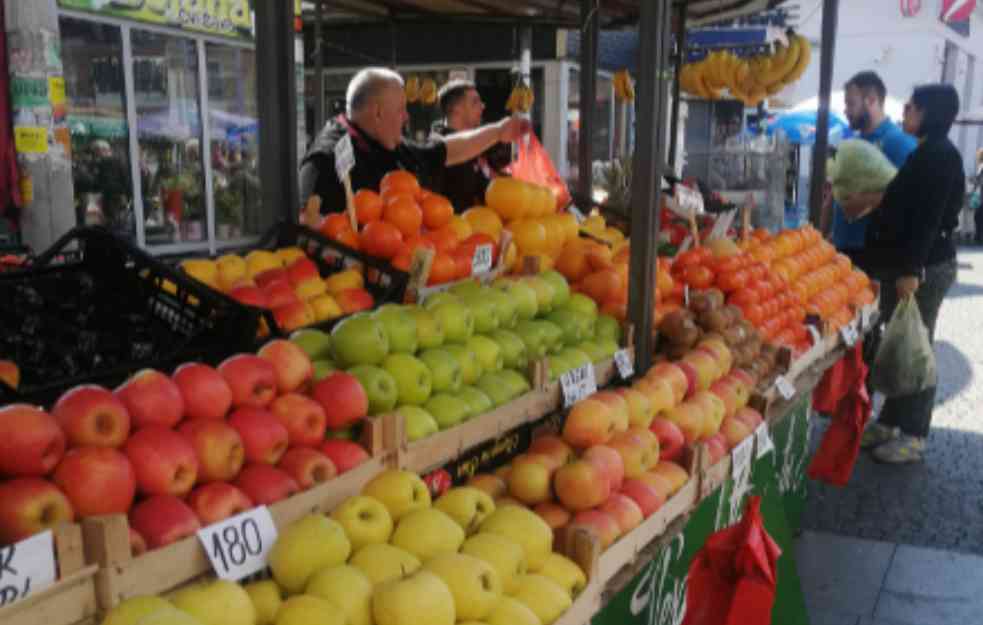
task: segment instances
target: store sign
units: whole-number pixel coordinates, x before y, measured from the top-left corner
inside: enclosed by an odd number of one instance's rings
[[[254,38],[253,18],[248,0],[58,0],[59,8],[87,11],[103,15],[163,26],[168,26],[192,32],[250,40]]]
[[[970,31],[971,17],[976,7],[976,0],[943,0],[941,8],[940,21],[947,25],[956,32],[965,37],[970,37]]]

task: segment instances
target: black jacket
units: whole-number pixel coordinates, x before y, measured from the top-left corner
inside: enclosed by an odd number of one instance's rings
[[[882,273],[901,276],[909,275],[922,276],[925,267],[952,260],[957,256],[952,234],[958,225],[965,194],[965,177],[962,158],[956,147],[945,137],[927,137],[908,158],[886,190],[881,203],[866,231],[866,245],[871,258],[871,268]]]
[[[511,152],[509,144],[497,144],[478,157],[458,165],[446,167],[435,174],[433,180],[433,190],[446,196],[451,202],[458,214],[474,206],[484,204],[485,191],[490,183],[489,174],[499,174],[511,161]],[[456,132],[441,122],[433,124],[431,138],[436,139]]]

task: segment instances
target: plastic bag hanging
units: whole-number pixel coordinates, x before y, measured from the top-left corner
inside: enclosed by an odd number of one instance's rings
[[[564,208],[569,204],[571,197],[569,190],[565,182],[559,175],[547,151],[542,145],[534,133],[530,133],[518,142],[518,153],[517,158],[512,164],[510,170],[513,177],[528,182],[547,187],[552,191],[556,199],[557,210]]]
[[[934,386],[937,380],[936,362],[930,339],[914,297],[908,297],[901,300],[896,307],[886,328],[872,366],[870,379],[871,387],[889,398],[910,395]]]

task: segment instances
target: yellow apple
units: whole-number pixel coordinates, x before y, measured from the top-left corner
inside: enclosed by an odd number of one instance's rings
[[[269,561],[275,581],[289,594],[295,594],[303,591],[312,575],[321,569],[344,563],[351,552],[351,545],[342,526],[337,522],[321,514],[311,514],[297,521],[281,532],[278,539],[270,553]]]
[[[547,555],[552,552],[553,532],[543,519],[528,509],[513,505],[498,506],[495,512],[486,519],[479,530],[502,535],[516,542],[523,547],[526,556],[528,569],[534,572],[541,568]]]
[[[484,491],[473,487],[457,487],[449,490],[434,503],[435,508],[447,514],[457,522],[468,535],[474,534],[480,525],[495,509],[495,505],[491,496]]]
[[[180,267],[187,275],[213,288],[219,289],[219,269],[215,262],[208,259],[189,259],[181,262]]]
[[[427,508],[411,512],[403,517],[398,523],[390,541],[392,545],[410,552],[425,562],[432,558],[445,553],[454,553],[459,550],[465,539],[464,531],[453,518],[438,509]]]
[[[524,604],[511,597],[503,597],[497,605],[486,618],[487,625],[542,625],[542,623],[537,615],[528,607]]]
[[[296,260],[307,257],[304,251],[298,247],[294,246],[291,247],[281,248],[275,251],[276,256],[280,259],[284,267],[288,267],[296,261]]]
[[[375,591],[372,600],[373,616],[376,625],[455,625],[456,615],[453,595],[445,583],[436,575],[423,569],[403,579],[388,582],[379,586]]]
[[[201,621],[193,616],[172,606],[167,608],[161,609],[144,616],[137,621],[135,625],[203,625]]]
[[[346,500],[331,513],[331,517],[342,525],[351,545],[353,552],[368,544],[387,543],[393,531],[393,523],[388,510],[381,502],[374,498],[361,495],[356,495]]]
[[[313,576],[306,587],[305,594],[321,598],[329,601],[344,613],[347,625],[372,625],[371,602],[372,584],[368,577],[359,569],[349,565],[341,565],[321,570]]]
[[[449,588],[454,599],[457,618],[463,620],[479,620],[485,617],[499,601],[502,595],[502,585],[497,573],[493,567],[485,561],[469,555],[456,553],[437,556],[426,563],[423,568],[440,577]]]
[[[490,564],[497,572],[505,594],[513,594],[517,589],[517,579],[527,573],[527,560],[522,546],[514,540],[503,535],[486,532],[480,532],[470,538],[462,545],[461,553],[476,557]]]
[[[514,598],[532,610],[544,625],[552,625],[573,604],[569,593],[549,578],[541,575],[532,574],[519,578],[519,591],[515,594]]]
[[[282,603],[281,592],[278,585],[272,580],[265,580],[246,585],[245,590],[252,601],[257,614],[256,625],[273,625],[276,619],[276,615]]]
[[[333,296],[326,294],[315,296],[310,302],[314,312],[315,321],[319,322],[334,319],[343,315],[343,311]]]
[[[539,574],[552,580],[569,593],[573,599],[587,586],[587,580],[584,571],[573,561],[557,553],[550,553]]]
[[[416,473],[398,470],[387,470],[377,476],[363,488],[362,495],[373,497],[383,503],[388,510],[393,521],[397,522],[405,515],[412,511],[431,507],[430,493],[426,485]]]
[[[389,581],[399,579],[405,575],[417,571],[421,566],[421,562],[416,556],[400,548],[387,544],[369,544],[358,550],[351,558],[350,564],[364,573],[374,586]]]
[[[226,291],[231,290],[234,285],[247,278],[247,269],[246,262],[242,257],[232,254],[222,256],[217,259],[216,263],[218,271],[218,282],[220,287]]]
[[[171,598],[171,603],[177,608],[193,616],[204,625],[253,625],[256,621],[256,611],[250,597],[242,587],[235,583],[225,580],[216,580],[211,582],[193,585],[178,591]]]
[[[283,268],[282,260],[273,253],[265,250],[254,250],[247,255],[245,259],[247,267],[247,274],[250,278],[254,278],[265,271],[273,269]]]
[[[310,625],[315,623],[319,625],[346,625],[345,615],[331,602],[321,598],[305,595],[298,595],[290,598],[283,604],[277,616],[276,625]]]
[[[134,625],[144,617],[161,610],[176,610],[172,604],[158,596],[138,596],[127,599],[108,612],[103,621],[103,625]]]

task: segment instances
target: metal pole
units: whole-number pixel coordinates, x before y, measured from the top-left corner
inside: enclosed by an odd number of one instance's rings
[[[671,126],[669,140],[669,164],[673,169],[674,175],[677,168],[678,144],[678,132],[680,105],[680,74],[685,58],[687,41],[686,18],[688,5],[688,1],[684,0],[678,8],[676,16],[676,35],[675,39],[677,46],[674,62],[674,70],[672,92]]]
[[[521,26],[519,30],[519,52],[520,74],[522,79],[532,88],[531,70],[532,60],[532,37],[533,34],[531,26]]]
[[[261,195],[264,213],[276,220],[283,219],[296,220],[299,214],[299,198],[297,156],[297,130],[298,126],[296,100],[294,6],[293,2],[256,2],[255,6],[257,84],[262,85],[258,95],[260,166]]]
[[[816,139],[812,156],[810,184],[810,221],[814,224],[819,224],[822,209],[823,187],[826,177],[826,167],[828,143],[830,103],[835,46],[835,37],[837,28],[839,0],[823,0],[823,13],[821,29],[821,51],[819,97],[817,118]]]
[[[651,366],[654,351],[653,292],[655,288],[657,247],[655,243],[659,229],[659,218],[666,134],[666,109],[667,87],[663,69],[666,65],[667,45],[669,30],[670,0],[654,0],[649,2],[642,2],[639,26],[638,114],[631,194],[631,209],[632,239],[629,280],[629,317],[635,328],[635,342],[637,370],[643,373]]]
[[[596,0],[580,0],[581,18],[581,40],[579,82],[579,126],[578,163],[578,195],[589,200],[592,196],[592,143],[594,132],[594,108],[596,101],[596,87],[600,8]]]
[[[324,78],[324,61],[322,44],[323,38],[323,0],[315,0],[314,44],[312,50],[315,57],[315,78],[314,82],[316,93],[314,105],[315,109],[314,129],[311,134],[316,137],[325,123]]]

